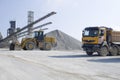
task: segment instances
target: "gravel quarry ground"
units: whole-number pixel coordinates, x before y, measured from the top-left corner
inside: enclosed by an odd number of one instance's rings
[[[37,50],[29,51],[22,51],[24,50],[18,51],[10,51],[6,49],[0,49],[0,80],[120,80],[120,56],[113,56],[101,57],[96,55],[92,56],[88,56],[82,51],[41,51]]]

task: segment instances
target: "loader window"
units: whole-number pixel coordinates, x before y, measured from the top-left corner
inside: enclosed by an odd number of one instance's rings
[[[39,36],[43,36],[43,32],[39,32]]]
[[[40,31],[39,33],[38,31],[38,38],[36,38],[40,41],[42,41],[44,39],[43,32],[44,31]]]
[[[37,38],[38,36],[38,32],[34,32],[34,37]]]
[[[35,36],[34,36],[37,40],[42,41],[44,39],[43,32],[44,31],[36,31],[34,32]]]
[[[97,29],[85,29],[83,32],[83,36],[93,37],[98,36],[99,30]]]

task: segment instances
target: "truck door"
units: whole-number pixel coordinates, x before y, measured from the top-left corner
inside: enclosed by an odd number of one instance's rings
[[[105,30],[104,29],[100,29],[99,36],[99,41],[98,39],[99,43],[100,44],[104,42],[106,38],[105,39],[106,34],[105,36]]]

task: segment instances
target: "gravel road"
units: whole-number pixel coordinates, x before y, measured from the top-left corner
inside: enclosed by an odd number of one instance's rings
[[[6,49],[0,49],[0,80],[120,80],[120,56],[113,56],[101,57],[96,55],[92,56],[88,56],[82,51],[41,51],[37,50],[31,51],[10,51]]]

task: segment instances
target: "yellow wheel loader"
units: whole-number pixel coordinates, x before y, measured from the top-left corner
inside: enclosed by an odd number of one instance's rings
[[[35,31],[34,34],[34,38],[23,38],[21,42],[21,45],[22,49],[27,50],[32,50],[36,48],[39,48],[41,50],[51,50],[52,47],[55,47],[56,43],[55,38],[51,37],[47,37],[45,36],[43,31],[39,30],[41,31]]]
[[[0,40],[0,42],[7,41],[9,41],[10,43],[9,50],[12,50],[19,49],[19,47],[21,47],[25,50],[31,50],[35,48],[35,47],[39,47],[41,49],[48,50],[49,47],[49,50],[52,48],[55,42],[55,38],[50,37],[46,37],[43,35],[39,35],[44,32],[42,31],[37,31],[36,34],[39,34],[33,38],[24,38],[21,43],[21,44],[17,41],[17,37],[18,38],[25,35],[22,35],[22,34],[30,31],[25,31],[23,30],[27,29],[41,21],[55,14],[56,14],[56,12],[52,12],[50,13],[49,13],[46,15],[34,21],[20,29],[19,28],[16,32],[15,26],[15,22],[11,23],[11,27],[12,26],[9,30],[8,28],[8,36],[5,38]],[[40,27],[46,26],[47,25],[52,23],[50,22],[45,24],[44,24],[40,26],[33,28],[32,30],[36,29]],[[25,32],[22,32],[23,31]],[[11,39],[11,42],[10,41]]]
[[[56,46],[56,42],[54,37],[48,37],[44,35],[44,31],[38,30],[40,31],[35,31],[34,33],[34,37],[32,38],[23,38],[20,45],[20,43],[11,43],[10,48],[10,50],[13,50],[20,49],[20,47],[24,50],[32,50],[36,48],[39,48],[41,50],[51,50],[53,46],[54,48]]]

